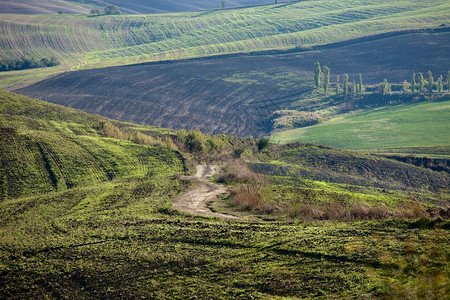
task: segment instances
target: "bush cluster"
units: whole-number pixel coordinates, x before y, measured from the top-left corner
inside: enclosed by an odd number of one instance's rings
[[[39,60],[32,58],[10,59],[0,60],[0,72],[16,70],[20,70],[33,68],[52,67],[60,64],[59,63],[58,60],[54,57],[49,58],[51,59],[43,58]]]
[[[273,113],[272,117],[273,127],[274,129],[285,128],[293,128],[304,127],[319,124],[323,122],[323,118],[315,112],[311,112],[290,110],[278,110]]]

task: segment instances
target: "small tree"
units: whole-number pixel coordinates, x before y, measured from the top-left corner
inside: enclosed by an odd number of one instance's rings
[[[204,136],[199,129],[194,129],[196,130],[190,130],[187,134],[185,140],[186,147],[192,152],[201,152],[205,151],[206,147],[206,140]]]
[[[432,91],[434,84],[434,79],[432,75],[432,73],[429,69],[428,74],[428,88],[430,95],[432,92]]]
[[[443,90],[443,77],[444,76],[440,75],[437,81],[437,90],[440,94]]]
[[[356,81],[353,81],[352,88],[352,98],[355,98],[357,91],[357,86]]]
[[[91,15],[101,15],[102,14],[100,10],[98,9],[92,9],[90,12]]]
[[[330,69],[326,66],[324,66],[323,69],[323,78],[324,76],[323,82],[323,86],[325,94],[327,94],[327,92],[330,80]]]
[[[364,87],[363,84],[363,80],[362,75],[363,74],[359,73],[359,93],[362,94],[363,92]]]
[[[339,84],[340,80],[340,76],[338,74],[336,77],[336,95],[338,95],[340,91],[340,82]]]
[[[408,93],[409,84],[405,79],[402,84],[402,89],[403,93]]]
[[[349,78],[348,74],[344,74],[344,97],[347,98],[348,94],[348,84]]]
[[[447,91],[450,92],[450,71],[448,71],[447,76]]]
[[[108,6],[104,8],[105,14],[108,15],[117,15],[121,14],[121,13],[117,6],[111,5],[112,6]]]
[[[220,8],[224,9],[226,6],[227,0],[220,0],[219,3],[218,5],[217,3],[218,8]]]
[[[419,73],[418,76],[419,92],[422,93],[424,92],[424,78],[422,73]]]
[[[412,74],[411,85],[411,92],[413,93],[415,92],[416,82],[416,74],[414,73]]]
[[[381,89],[383,97],[387,94],[388,94],[390,90],[390,86],[386,78],[385,78],[383,82],[381,84]]]
[[[317,89],[320,87],[321,70],[320,63],[316,61],[314,65],[314,82]]]

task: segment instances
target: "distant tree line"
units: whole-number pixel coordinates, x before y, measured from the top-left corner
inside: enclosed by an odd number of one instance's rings
[[[90,12],[91,15],[120,15],[121,13],[118,7],[114,5],[112,5],[104,8],[103,11],[99,9],[92,9]]]
[[[401,93],[429,93],[430,95],[434,92],[440,93],[444,92],[444,85],[447,84],[447,92],[450,92],[450,71],[448,71],[445,83],[443,75],[440,75],[436,81],[435,81],[431,71],[428,71],[426,80],[422,73],[418,73],[417,77],[415,72],[413,73],[411,82],[403,81]],[[349,75],[344,73],[344,81],[341,91],[340,76],[336,75],[335,90],[336,95],[342,94],[346,98],[350,97],[353,98],[364,93],[365,87],[363,84],[363,76],[360,72],[359,77],[359,82],[354,81],[349,83]],[[329,91],[330,79],[330,68],[326,66],[321,67],[320,62],[315,62],[314,67],[314,84],[316,89],[321,90],[322,88],[326,95]],[[392,92],[391,89],[391,85],[386,78],[378,86],[378,90],[383,97]]]
[[[0,72],[15,70],[20,70],[33,68],[52,67],[60,64],[58,60],[54,57],[49,58],[43,58],[39,60],[32,58],[9,59],[0,60]]]

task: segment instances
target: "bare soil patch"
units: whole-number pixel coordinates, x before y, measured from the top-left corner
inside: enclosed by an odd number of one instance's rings
[[[214,217],[229,220],[241,220],[238,217],[230,215],[214,212],[209,208],[209,204],[217,199],[217,197],[225,195],[229,193],[228,189],[222,185],[213,183],[208,181],[208,178],[212,177],[216,172],[217,166],[209,165],[197,165],[197,172],[195,176],[188,176],[184,178],[192,180],[195,185],[195,187],[174,200],[172,204],[175,209],[193,215],[209,217]]]

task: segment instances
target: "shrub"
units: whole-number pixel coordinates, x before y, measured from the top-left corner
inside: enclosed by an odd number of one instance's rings
[[[272,118],[273,125],[271,126],[275,129],[284,128],[293,128],[304,127],[319,124],[323,122],[323,118],[315,112],[310,112],[290,110],[278,110],[273,113]]]
[[[104,8],[105,14],[108,15],[117,15],[121,14],[121,13],[117,6],[111,5],[112,6],[108,6]]]
[[[203,135],[199,129],[195,129],[188,132],[185,139],[185,144],[189,151],[194,152],[202,152],[206,150],[205,139],[204,135]]]
[[[257,147],[259,151],[261,151],[268,147],[270,143],[270,139],[266,137],[263,138],[257,141]]]
[[[98,9],[92,9],[90,12],[91,15],[102,15],[102,12]]]
[[[96,126],[97,129],[101,130],[104,135],[108,137],[119,139],[128,139],[128,135],[120,130],[120,129],[113,124],[109,121],[100,121]]]
[[[233,151],[235,155],[237,158],[241,158],[241,157],[244,152],[244,150],[240,148],[236,149],[233,150],[235,151]]]
[[[239,159],[231,160],[227,162],[222,174],[219,176],[217,181],[221,183],[242,183],[261,182],[263,181],[263,177],[251,171],[245,162]]]

